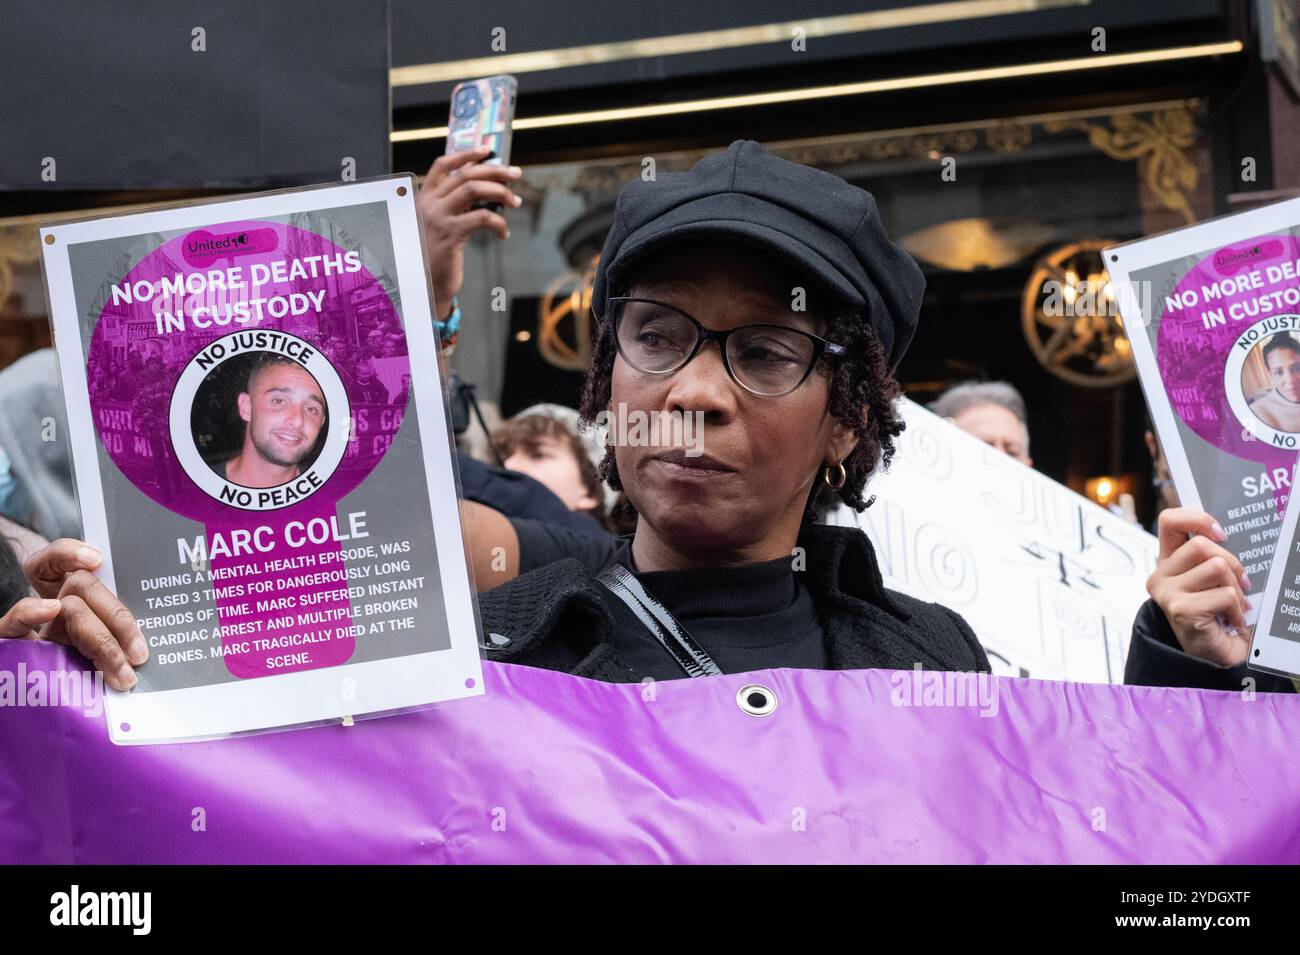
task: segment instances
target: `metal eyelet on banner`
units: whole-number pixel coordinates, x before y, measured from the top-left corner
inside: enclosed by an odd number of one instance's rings
[[[777,705],[777,697],[771,689],[758,684],[748,684],[740,689],[736,696],[737,705],[750,716],[761,717],[770,715],[775,709]]]

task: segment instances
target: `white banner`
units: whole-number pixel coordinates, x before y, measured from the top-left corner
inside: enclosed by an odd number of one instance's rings
[[[1120,683],[1134,616],[1146,597],[1145,582],[1155,566],[1159,546],[1153,535],[987,445],[906,398],[900,403],[907,426],[890,470],[873,478],[867,492],[877,496],[874,505],[860,514],[843,506],[828,516],[827,524],[861,527],[873,543],[886,587],[914,597],[942,604],[962,614],[979,637],[997,674],[1096,683]]]

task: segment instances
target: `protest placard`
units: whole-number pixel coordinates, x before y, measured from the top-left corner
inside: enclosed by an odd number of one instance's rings
[[[46,280],[68,414],[74,472],[87,540],[105,554],[99,575],[136,616],[151,651],[132,692],[111,694],[106,704],[111,738],[120,744],[201,738],[379,714],[482,693],[476,612],[458,514],[454,458],[441,388],[421,234],[411,177],[394,178],[222,200],[66,224],[41,230]]]
[[[1104,255],[1155,429],[1164,449],[1181,503],[1210,512],[1227,534],[1223,546],[1238,556],[1255,593],[1264,582],[1278,542],[1300,438],[1300,200],[1290,200],[1107,249]],[[1260,603],[1252,598],[1246,622],[1253,624],[1259,615]]]

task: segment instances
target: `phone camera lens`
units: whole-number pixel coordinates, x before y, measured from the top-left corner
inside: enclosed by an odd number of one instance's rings
[[[464,119],[472,116],[477,107],[477,95],[476,90],[469,88],[460,91],[455,100],[453,108],[453,114],[458,119]]]

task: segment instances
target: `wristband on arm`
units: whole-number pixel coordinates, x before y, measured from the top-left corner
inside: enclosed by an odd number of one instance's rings
[[[444,354],[449,356],[454,349],[458,336],[461,317],[461,312],[457,295],[451,298],[453,308],[451,313],[445,321],[435,318],[434,325],[439,337],[439,342]]]

